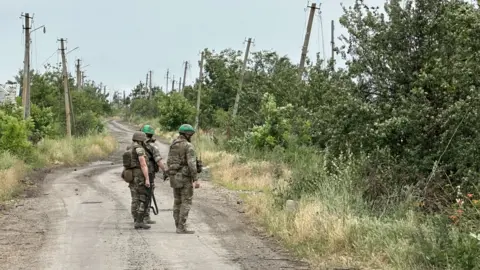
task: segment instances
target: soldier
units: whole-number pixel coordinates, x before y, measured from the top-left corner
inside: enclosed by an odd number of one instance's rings
[[[147,161],[147,156],[145,146],[146,137],[145,133],[137,131],[133,134],[131,146],[129,148],[131,151],[131,156],[133,181],[129,185],[131,192],[132,199],[131,208],[132,214],[134,218],[134,229],[150,229],[150,226],[144,222],[145,211],[147,206],[148,188],[150,188],[150,182]]]
[[[165,176],[166,171],[165,167],[162,161],[162,156],[161,158],[160,152],[155,143],[153,136],[155,132],[153,128],[149,125],[144,125],[141,131],[145,133],[147,138],[146,145],[147,154],[148,158],[148,164],[150,184],[151,188],[149,192],[149,195],[147,199],[148,203],[145,213],[144,222],[148,224],[155,224],[156,222],[150,219],[150,214],[151,195],[154,191],[155,183],[154,184],[155,174],[160,168]]]
[[[171,144],[167,162],[170,184],[173,189],[174,197],[173,215],[176,227],[176,232],[180,234],[192,234],[196,232],[186,229],[186,222],[192,202],[193,194],[193,187],[199,188],[197,172],[196,154],[193,146],[191,143],[191,138],[195,132],[194,128],[188,124],[182,124],[179,129],[179,135]]]

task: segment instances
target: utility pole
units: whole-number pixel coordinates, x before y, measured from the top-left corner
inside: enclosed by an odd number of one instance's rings
[[[183,84],[181,90],[182,88],[182,95],[184,92],[185,84],[187,71],[188,65],[188,61],[185,61],[184,64],[184,69],[183,80]]]
[[[81,71],[81,87],[85,86],[84,85],[84,81],[86,77],[87,77],[83,71]]]
[[[123,90],[123,102],[124,106],[126,103],[126,99],[125,90]]]
[[[149,73],[149,88],[151,92],[152,86],[152,70],[150,70]]]
[[[65,44],[64,46],[65,39],[61,38],[60,40],[61,44],[61,54],[62,58],[63,74],[63,80],[64,88],[65,102],[66,122],[66,127],[67,137],[71,137],[71,121],[70,116],[71,118],[70,111],[70,96],[68,86],[68,77],[66,61],[65,52]]]
[[[335,43],[334,40],[334,20],[331,20],[331,59],[333,62],[334,58]]]
[[[169,83],[168,84],[169,80],[169,69],[167,69],[166,76],[165,75],[166,81],[166,88],[165,93],[169,92],[168,91],[168,87]]]
[[[238,88],[235,100],[232,116],[235,118],[238,110],[240,95],[241,91],[242,91],[244,76],[250,50],[251,42],[252,44],[252,40],[250,37],[247,42],[247,45],[245,53],[244,58],[239,84],[239,88]]]
[[[172,75],[172,89],[171,90],[172,92],[176,90],[174,88],[175,86],[175,77],[176,76]]]
[[[145,87],[144,85],[145,91],[145,95],[143,96],[144,98],[148,96],[147,95],[149,91],[148,85],[149,79],[149,73],[147,73],[146,76]]]
[[[200,106],[201,102],[201,91],[203,80],[203,68],[205,53],[205,51],[202,51],[201,54],[200,66],[199,77],[198,87],[197,94],[197,101],[196,108],[197,112],[196,113],[195,126],[195,130],[197,130],[199,125]]]
[[[77,58],[76,71],[76,76],[77,86],[78,90],[80,90],[81,84],[81,79],[82,81],[81,77],[80,62],[82,60],[78,59]]]
[[[29,12],[24,15],[25,19],[25,24],[24,28],[25,34],[25,43],[24,66],[23,73],[22,105],[24,109],[24,119],[27,119],[30,115],[30,29],[31,31],[30,23],[30,19],[33,18],[29,16]]]
[[[180,76],[179,81],[178,87],[179,91],[182,91],[183,93],[182,86],[182,76],[181,78]]]
[[[299,75],[301,79],[303,76],[305,62],[308,49],[309,42],[313,21],[315,14],[315,10],[320,8],[316,8],[316,3],[312,3],[310,7],[310,12],[306,31],[305,35],[304,44],[303,44],[301,56],[299,68]]]

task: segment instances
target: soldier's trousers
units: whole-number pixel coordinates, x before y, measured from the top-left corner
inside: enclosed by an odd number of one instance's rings
[[[133,182],[129,185],[131,192],[132,199],[131,206],[131,213],[134,218],[137,222],[141,222],[143,220],[148,202],[147,203],[148,191],[145,185],[145,179],[141,171],[136,171],[135,169],[134,174],[134,178]]]
[[[192,204],[193,192],[194,194],[192,182],[184,185],[184,187],[180,188],[173,188],[174,197],[173,216],[177,227],[183,228],[185,225]]]
[[[147,202],[147,204],[144,217],[148,219],[150,216],[151,197],[151,192],[153,192],[153,189],[151,188],[148,193]],[[150,185],[152,186],[154,183],[155,173],[149,173]]]
[[[135,188],[133,183],[131,183],[130,182],[129,187],[131,194],[131,214],[134,220],[136,220],[136,214],[137,196]]]

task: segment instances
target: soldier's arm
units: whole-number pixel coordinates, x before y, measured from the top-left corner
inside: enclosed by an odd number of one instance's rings
[[[162,158],[159,149],[154,145],[152,145],[153,150],[153,154],[155,161],[158,165],[160,169],[161,169],[164,173],[166,169],[162,161]]]
[[[187,160],[189,170],[194,182],[198,180],[197,170],[196,159],[196,154],[192,144],[189,143],[187,146],[187,152],[186,150]]]
[[[139,147],[135,149],[139,159],[141,169],[143,174],[145,178],[145,183],[146,185],[150,183],[149,179],[148,168],[146,159],[146,155],[145,150]]]

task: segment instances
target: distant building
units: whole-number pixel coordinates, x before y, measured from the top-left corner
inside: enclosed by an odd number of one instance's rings
[[[0,84],[0,104],[16,103],[15,102],[16,96],[18,91],[18,87],[19,87],[17,83],[8,83],[4,84]]]

